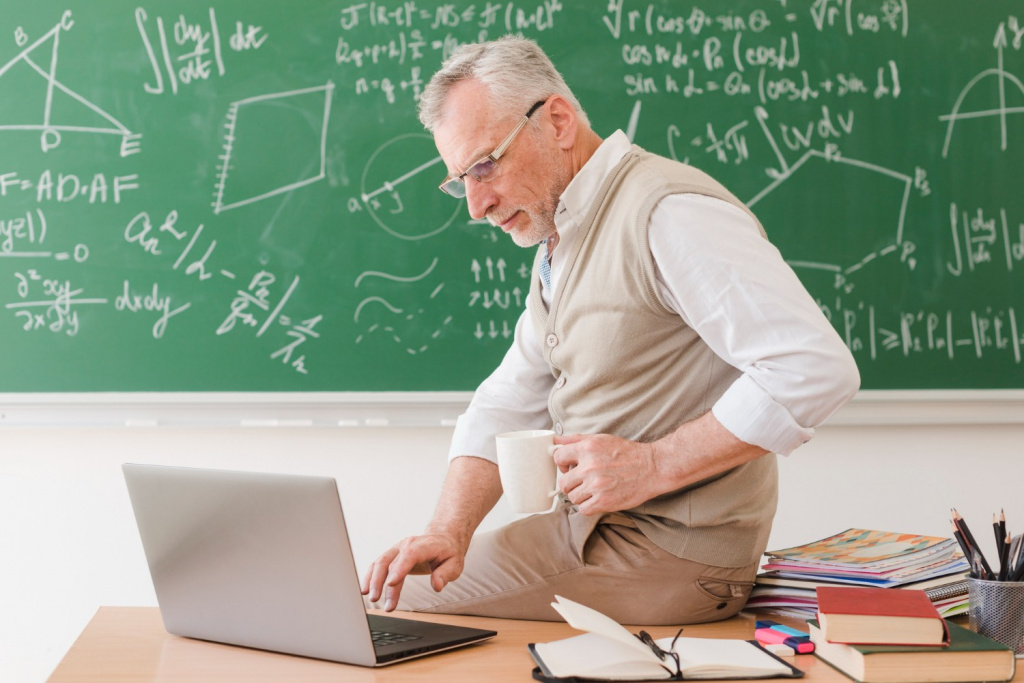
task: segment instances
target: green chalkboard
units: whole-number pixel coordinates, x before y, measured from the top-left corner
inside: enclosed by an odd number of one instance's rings
[[[15,0],[5,4],[0,25],[0,392],[198,391],[439,391],[472,389],[501,359],[523,306],[532,256],[436,189],[445,167],[414,117],[420,88],[455,45],[516,31],[538,40],[563,72],[601,136],[621,128],[646,149],[705,168],[746,201],[856,355],[866,389],[1024,388],[1024,31],[1015,0],[774,0],[721,2],[539,0],[307,2],[165,0],[161,2]]]

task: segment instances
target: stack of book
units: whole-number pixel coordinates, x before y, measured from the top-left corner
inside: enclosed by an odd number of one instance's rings
[[[968,562],[959,551],[955,539],[863,529],[849,529],[824,539],[803,545],[765,553],[768,559],[755,579],[755,585],[746,606],[747,610],[808,619],[816,618],[818,606],[816,590],[819,586],[854,585],[883,588],[923,590],[942,617],[963,617],[967,611],[967,582]]]
[[[907,681],[951,682],[962,681],[1005,681],[1013,678],[1015,671],[1014,653],[1010,648],[984,636],[942,619],[923,591],[893,591],[884,589],[852,586],[824,586],[817,590],[819,608],[817,619],[807,621],[809,633],[818,657],[858,681],[865,683],[899,683]]]

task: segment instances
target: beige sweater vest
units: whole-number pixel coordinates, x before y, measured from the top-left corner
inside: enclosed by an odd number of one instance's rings
[[[703,172],[634,147],[606,178],[573,243],[558,245],[570,253],[549,311],[541,298],[537,266],[544,250],[538,250],[529,302],[546,356],[556,381],[548,401],[553,427],[559,434],[610,434],[641,442],[654,441],[707,412],[741,373],[717,356],[681,318],[666,307],[657,290],[654,263],[648,240],[649,217],[656,204],[668,194],[696,193],[722,199],[750,213],[731,193]],[[777,500],[776,455],[770,454],[697,484],[653,499],[626,513],[655,544],[676,556],[715,566],[740,567],[756,562],[765,549]],[[586,517],[573,508],[570,513],[574,544],[581,557],[586,539],[602,516]]]

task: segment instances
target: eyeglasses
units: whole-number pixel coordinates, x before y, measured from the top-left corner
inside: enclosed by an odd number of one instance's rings
[[[680,628],[670,644],[668,650],[662,649],[648,632],[642,630],[635,636],[643,643],[648,646],[661,661],[665,662],[667,657],[674,665],[675,671],[664,664],[660,665],[671,675],[671,680],[683,680],[681,665],[680,655],[673,650],[684,629]]]
[[[448,175],[439,187],[442,191],[455,198],[462,198],[466,196],[465,176],[469,176],[478,182],[489,182],[498,176],[500,167],[498,162],[507,149],[535,112],[546,103],[546,99],[535,103],[506,138],[488,155],[471,165],[466,172],[456,176]]]

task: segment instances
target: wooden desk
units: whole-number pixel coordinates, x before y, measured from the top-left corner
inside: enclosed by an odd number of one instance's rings
[[[448,683],[498,683],[502,681],[532,681],[531,672],[535,665],[526,648],[528,642],[544,642],[579,634],[566,624],[438,615],[401,614],[409,618],[420,618],[496,630],[499,636],[487,642],[378,669],[371,669],[211,643],[172,636],[164,630],[157,607],[101,607],[50,677],[48,683],[109,683],[113,681],[206,682],[243,681],[247,683],[297,681],[303,683],[342,682],[444,681]],[[685,635],[699,637],[753,638],[753,617],[742,615],[723,622],[685,627]],[[791,662],[806,673],[805,683],[851,681],[812,655],[800,655]],[[666,626],[646,629],[656,638],[674,635],[675,629]]]

